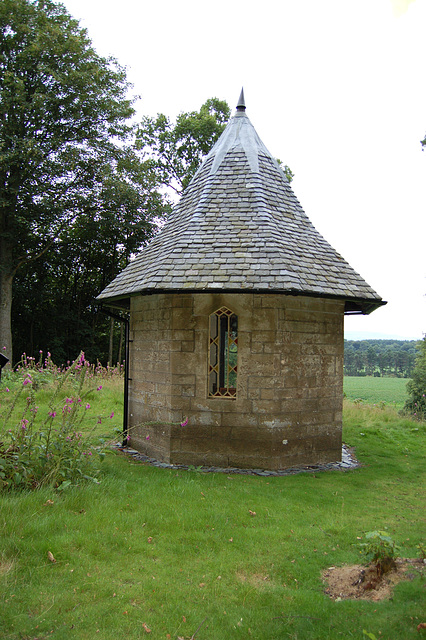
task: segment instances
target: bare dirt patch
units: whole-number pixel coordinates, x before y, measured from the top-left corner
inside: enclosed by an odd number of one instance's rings
[[[11,572],[14,566],[14,561],[3,558],[0,558],[0,577],[5,576]]]
[[[377,601],[389,598],[395,585],[404,580],[411,580],[419,573],[425,573],[426,566],[422,559],[406,559],[398,558],[395,562],[395,567],[385,574],[378,576],[375,564],[366,566],[360,565],[347,565],[340,567],[331,567],[322,572],[322,579],[326,586],[325,591],[333,600],[354,599],[361,599]]]
[[[267,574],[261,573],[248,574],[241,572],[237,572],[236,576],[239,581],[250,584],[253,587],[260,589],[264,588],[269,581],[269,577]]]

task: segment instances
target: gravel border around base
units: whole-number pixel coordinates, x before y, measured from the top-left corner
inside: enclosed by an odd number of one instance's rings
[[[155,467],[174,470],[195,471],[202,473],[220,473],[250,475],[261,476],[283,476],[294,475],[302,473],[312,473],[333,470],[347,471],[361,467],[361,465],[354,455],[354,451],[344,444],[342,446],[342,460],[337,462],[314,465],[294,467],[275,471],[262,469],[243,469],[231,467],[224,468],[213,466],[198,466],[178,464],[168,464],[147,456],[131,448],[121,446],[120,443],[115,443],[112,448],[121,452],[138,462],[148,464]]]

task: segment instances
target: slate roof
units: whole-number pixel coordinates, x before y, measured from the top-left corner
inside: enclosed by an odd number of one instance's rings
[[[206,291],[275,292],[346,299],[346,311],[368,313],[384,303],[379,296],[321,236],[305,214],[281,168],[263,144],[246,114],[242,96],[236,113],[188,186],[165,226],[123,271],[103,290],[96,300],[109,303],[140,293]]]

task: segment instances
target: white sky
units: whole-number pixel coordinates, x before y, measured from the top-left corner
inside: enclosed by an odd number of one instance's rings
[[[226,100],[233,110],[243,85],[248,116],[270,152],[290,166],[295,174],[292,188],[315,227],[389,304],[368,316],[346,317],[345,332],[366,332],[365,339],[380,334],[420,340],[426,331],[426,151],[422,153],[420,141],[426,133],[425,36],[426,0],[214,0],[120,0],[63,0],[65,7],[87,30],[99,55],[114,55],[127,70],[136,94],[141,96],[137,112],[142,116],[161,112],[173,118],[181,111],[197,110],[210,96]]]

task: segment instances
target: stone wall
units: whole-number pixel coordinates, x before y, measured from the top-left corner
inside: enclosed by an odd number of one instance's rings
[[[130,352],[130,388],[129,421],[132,447],[165,462],[190,464],[275,469],[341,460],[341,444],[343,377],[343,318],[344,302],[318,298],[272,294],[240,294],[218,293],[176,294],[170,293],[134,297],[131,301]],[[208,316],[224,305],[238,315],[238,373],[236,398],[207,398],[208,347]]]

